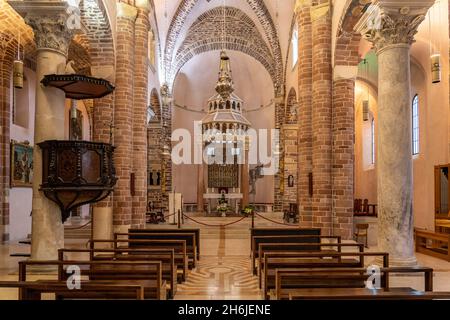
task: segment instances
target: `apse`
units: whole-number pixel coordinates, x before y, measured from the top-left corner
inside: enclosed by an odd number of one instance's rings
[[[176,77],[173,92],[174,99],[173,114],[173,130],[180,129],[188,129],[193,136],[194,121],[199,121],[206,115],[208,99],[215,93],[215,86],[217,82],[220,55],[220,51],[211,51],[195,56],[185,64]],[[255,59],[243,53],[235,51],[227,51],[231,61],[231,67],[233,71],[233,77],[235,92],[244,102],[243,114],[250,121],[253,129],[265,129],[269,130],[275,128],[274,86],[269,74],[263,66]],[[177,191],[183,193],[185,202],[196,202],[196,190],[184,182],[197,180],[197,168],[193,165],[173,165],[174,179],[174,185]],[[257,181],[257,189],[256,202],[271,202],[273,197],[273,177],[269,176]]]

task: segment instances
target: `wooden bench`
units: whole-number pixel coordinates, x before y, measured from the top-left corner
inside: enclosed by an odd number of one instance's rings
[[[193,269],[196,265],[197,255],[197,246],[196,237],[194,233],[187,233],[189,232],[181,233],[155,233],[151,232],[145,233],[142,232],[138,233],[115,233],[115,239],[120,239],[126,237],[131,240],[182,240],[186,241],[186,252],[188,256],[189,262],[189,269]]]
[[[197,252],[197,260],[200,260],[201,251],[200,250],[200,229],[194,228],[185,228],[179,229],[169,228],[171,229],[163,228],[156,228],[152,229],[129,229],[128,233],[194,233],[195,235],[196,246]]]
[[[257,275],[256,265],[256,261],[259,257],[259,244],[265,243],[269,243],[280,244],[288,243],[311,244],[309,245],[299,245],[299,250],[306,251],[320,251],[321,247],[315,244],[320,244],[322,240],[330,240],[341,244],[341,237],[337,236],[328,236],[306,235],[279,235],[277,236],[252,236],[251,254],[253,274]]]
[[[268,291],[275,288],[275,273],[277,269],[290,269],[297,268],[301,269],[308,268],[364,268],[364,258],[369,256],[372,257],[382,257],[383,261],[383,266],[381,267],[387,268],[389,265],[388,253],[370,252],[345,253],[333,252],[324,253],[320,252],[305,252],[299,253],[277,252],[266,252],[264,255],[264,263],[261,275],[263,282],[264,299],[268,299]]]
[[[110,284],[106,284],[96,283],[92,281],[82,281],[80,283],[82,290],[76,290],[77,299],[123,299],[124,295],[130,299],[143,300],[144,298],[144,285]],[[70,293],[73,297],[74,291],[68,288],[66,281],[39,280],[37,281],[0,281],[0,288],[19,288],[19,300],[41,300],[41,295],[44,293],[53,293],[60,299],[64,299],[66,295]]]
[[[299,289],[289,294],[289,299],[292,300],[425,300],[450,299],[450,292],[428,292],[418,291],[411,288],[395,288],[387,290],[385,289],[381,289],[353,288],[329,288],[325,289],[321,288],[320,289],[315,288],[311,289]]]
[[[263,228],[260,227],[256,228],[250,228],[250,242],[251,250],[253,250],[253,236],[277,236],[300,235],[305,235],[314,236],[312,235],[321,236],[321,228],[301,228],[297,227],[293,228],[291,227],[275,228]]]
[[[437,233],[425,230],[419,229],[415,229],[415,244],[417,252],[422,253],[438,258],[450,261],[450,252],[449,248],[450,242],[450,234]]]
[[[109,244],[113,246],[113,249],[145,249],[168,250],[173,250],[175,255],[175,264],[177,268],[177,277],[178,283],[184,282],[187,277],[188,263],[188,259],[186,251],[186,242],[183,240],[135,240],[122,239],[118,240],[89,240],[90,249],[94,249],[96,244]]]
[[[167,287],[168,298],[172,299],[176,293],[177,287],[177,272],[175,262],[175,255],[173,249],[161,250],[163,249],[58,249],[58,260],[63,261],[66,259],[70,260],[67,255],[78,253],[78,254],[87,253],[89,256],[89,261],[160,261],[162,264],[162,279],[166,281]]]
[[[162,278],[162,265],[160,261],[88,261],[74,260],[72,261],[23,261],[19,262],[19,281],[23,282],[27,281],[27,267],[32,266],[55,266],[58,270],[58,281],[67,281],[72,274],[65,273],[65,267],[72,266],[76,266],[80,268],[81,278],[90,283],[102,285],[140,285],[144,287],[144,293],[145,299],[165,300],[167,295],[166,290],[166,283]],[[80,294],[79,290],[73,290],[66,293],[61,297],[57,294],[57,298],[76,299]],[[96,299],[100,296],[92,291],[92,297],[86,292],[82,294],[88,299]],[[124,291],[121,298],[126,299],[130,298]],[[21,296],[23,291],[19,289]]]
[[[364,288],[369,278],[366,268],[330,268],[300,269],[275,269],[275,288],[268,294],[276,300],[287,299],[290,293],[296,289],[313,288]],[[380,268],[380,284],[382,289],[390,289],[390,283],[389,276],[393,273],[423,273],[424,277],[424,281],[425,291],[433,291],[433,269],[425,267],[414,267],[408,268]]]
[[[325,253],[342,252],[342,248],[353,248],[357,249],[357,252],[364,252],[364,245],[355,243],[330,243],[324,244],[326,243],[315,244],[314,247],[317,248],[318,246],[318,250],[307,250],[311,244],[291,243],[284,243],[280,244],[276,243],[260,243],[258,251],[258,267],[259,285],[261,289],[262,278],[261,274],[264,267],[264,256],[266,252],[276,253],[277,252],[281,252],[283,255],[292,253],[292,254],[304,252],[314,252]]]

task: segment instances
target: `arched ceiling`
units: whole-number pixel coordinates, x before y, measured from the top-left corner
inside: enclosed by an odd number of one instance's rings
[[[257,40],[262,40],[265,44],[261,49],[268,51],[273,62],[268,72],[272,75],[275,89],[279,89],[283,82],[283,71],[284,57],[288,47],[290,30],[295,0],[154,0],[156,16],[160,17],[158,23],[161,43],[163,48],[161,72],[171,87],[179,67],[195,55],[205,51],[203,50],[197,51],[191,56],[177,54],[186,48],[186,40],[189,40],[193,25],[198,23],[200,17],[212,9],[224,6],[233,7],[244,13],[246,17],[252,21],[254,26],[248,31],[251,33],[245,33],[240,37],[246,37],[249,41],[255,34],[255,30],[259,34]],[[210,26],[209,35],[222,33],[222,23]],[[217,38],[209,37],[205,48],[213,49]],[[235,28],[235,24],[245,23],[234,19],[227,22],[229,29]],[[262,63],[256,52],[252,56]],[[240,50],[245,48],[241,47],[234,50]],[[184,59],[181,63],[178,59]],[[167,12],[167,18],[164,17]]]
[[[274,84],[278,81],[277,76],[276,63],[270,49],[262,37],[252,19],[239,9],[231,7],[226,7],[225,14],[223,7],[217,7],[202,14],[191,26],[184,41],[178,49],[175,55],[174,76],[182,66],[194,56],[204,52],[225,48],[228,50],[240,51],[253,57],[263,65],[269,73]],[[224,14],[228,23],[225,39],[220,28],[211,28],[211,26],[220,25],[223,20]]]

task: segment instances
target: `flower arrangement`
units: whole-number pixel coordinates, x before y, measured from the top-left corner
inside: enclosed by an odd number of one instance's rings
[[[243,214],[247,216],[251,215],[253,212],[255,208],[253,207],[255,206],[250,205],[246,206],[242,211],[242,215]]]

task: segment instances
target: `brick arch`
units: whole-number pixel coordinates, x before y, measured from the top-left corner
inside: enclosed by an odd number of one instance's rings
[[[358,50],[362,35],[354,31],[355,26],[367,9],[370,4],[370,1],[351,0],[347,0],[344,12],[339,23],[336,36],[337,38],[334,57],[334,64],[341,66],[357,66],[360,61]]]
[[[269,11],[263,0],[246,0],[247,3],[257,16],[258,20],[262,27],[265,35],[269,44],[269,49],[270,55],[274,57],[271,66],[274,70],[274,82],[275,90],[279,93],[283,86],[284,82],[283,62],[280,43],[277,30]],[[181,32],[187,18],[195,6],[198,2],[198,0],[182,0],[179,5],[175,14],[172,20],[167,34],[163,65],[170,79],[166,79],[170,86],[172,84],[179,69],[177,66],[174,70],[173,66],[174,54],[176,42]]]
[[[285,123],[288,124],[296,124],[298,119],[298,110],[294,109],[298,106],[297,99],[297,94],[295,89],[291,88],[287,97],[285,112]]]
[[[154,120],[151,121],[153,122],[160,122],[161,124],[162,118],[162,114],[161,105],[158,92],[157,89],[153,88],[150,94],[150,105],[152,109],[155,114]]]
[[[115,55],[112,31],[103,1],[91,0],[82,0],[79,5],[83,24],[86,28],[86,36],[89,42],[89,51],[91,58],[92,66],[113,65],[115,61]]]
[[[191,26],[185,39],[177,51],[173,65],[173,72],[169,78],[172,83],[180,69],[191,59],[196,55],[209,51],[220,50],[224,45],[227,50],[239,51],[248,55],[254,58],[262,64],[269,73],[276,89],[278,83],[274,58],[252,19],[242,11],[236,8],[226,6],[227,32],[224,44],[222,35],[223,7],[216,7],[202,14]]]

